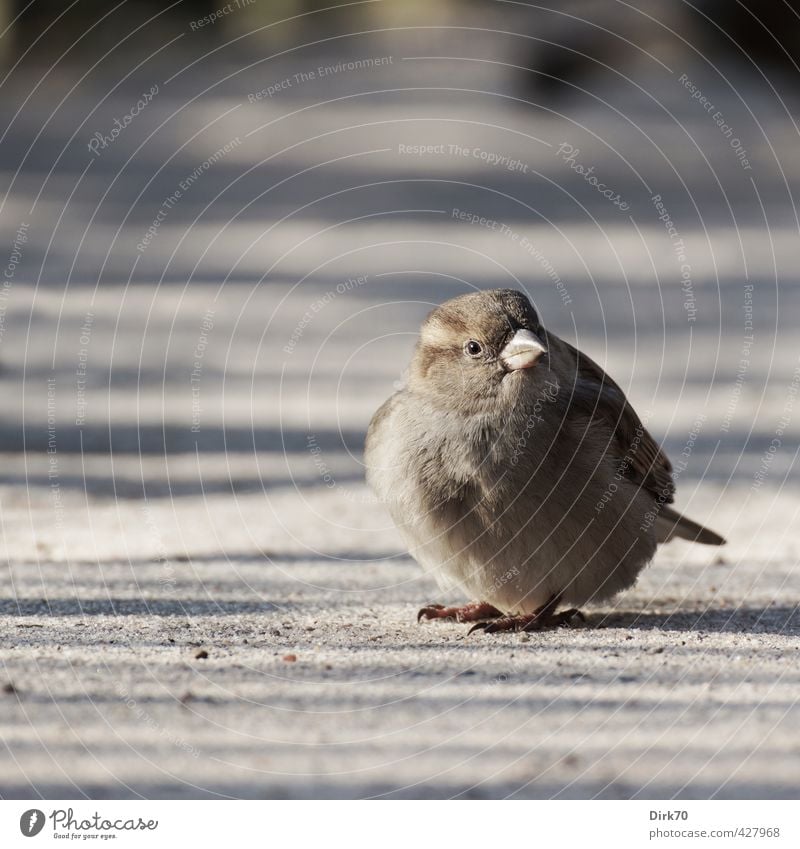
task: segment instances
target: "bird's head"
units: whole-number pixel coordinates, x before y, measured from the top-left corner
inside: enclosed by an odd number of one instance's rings
[[[521,391],[521,381],[532,379],[542,357],[547,353],[538,316],[527,297],[521,292],[513,290],[488,290],[459,296],[440,305],[429,314],[423,323],[409,374],[410,389],[446,400],[449,405],[473,412],[495,408],[499,398],[510,399]]]

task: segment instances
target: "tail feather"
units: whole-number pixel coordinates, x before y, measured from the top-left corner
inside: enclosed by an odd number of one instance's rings
[[[669,507],[663,506],[657,519],[655,525],[658,543],[662,543],[678,537],[704,544],[718,546],[725,544],[726,540],[715,532],[691,520]]]

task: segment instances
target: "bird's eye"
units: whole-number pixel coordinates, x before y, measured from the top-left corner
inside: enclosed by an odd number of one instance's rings
[[[473,357],[477,357],[482,353],[483,349],[480,343],[474,340],[470,340],[464,344],[464,350],[467,355]]]

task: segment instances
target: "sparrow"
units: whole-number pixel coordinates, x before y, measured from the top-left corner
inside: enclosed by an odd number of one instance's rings
[[[724,545],[725,539],[670,508],[675,490],[671,463],[645,427],[618,385],[588,356],[543,327],[528,297],[519,291],[504,289],[467,293],[441,304],[424,319],[404,386],[379,407],[369,426],[364,449],[368,483],[387,507],[414,559],[435,577],[444,592],[458,592],[473,601],[457,608],[432,603],[419,611],[418,619],[454,619],[489,633],[543,630],[584,618],[579,608],[589,603],[605,601],[632,586],[660,544],[678,537],[710,545]]]

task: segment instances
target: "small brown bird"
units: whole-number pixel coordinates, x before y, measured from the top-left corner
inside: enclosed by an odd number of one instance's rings
[[[660,543],[679,537],[711,545],[722,545],[725,539],[669,508],[675,494],[670,462],[645,428],[621,389],[597,364],[568,343],[545,330],[526,295],[514,290],[491,290],[459,296],[434,309],[424,321],[405,387],[382,404],[370,423],[365,448],[368,482],[388,507],[414,558],[437,578],[442,589],[456,589],[475,601],[462,607],[426,606],[417,618],[453,618],[489,632],[542,629],[570,622],[585,603],[606,600],[632,585]],[[559,613],[562,602],[572,607]]]

